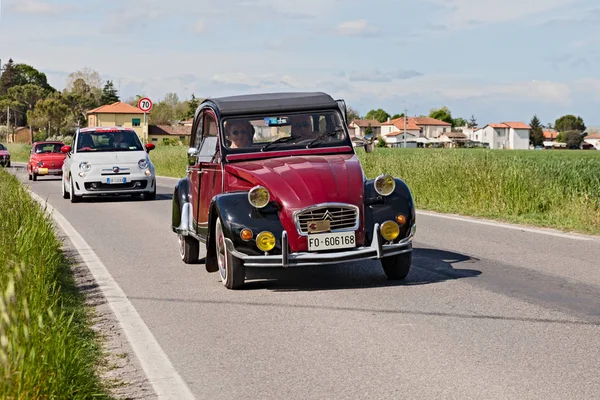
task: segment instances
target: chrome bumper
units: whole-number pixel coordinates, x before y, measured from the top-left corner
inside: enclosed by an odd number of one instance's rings
[[[377,222],[374,226],[374,237],[370,246],[365,246],[347,250],[334,251],[325,253],[309,252],[293,253],[289,253],[287,232],[283,230],[281,239],[282,247],[282,255],[250,256],[235,250],[233,243],[229,238],[225,238],[227,250],[234,256],[244,261],[244,265],[250,267],[286,267],[313,266],[327,264],[337,264],[343,262],[353,261],[367,259],[380,259],[384,257],[406,253],[412,251],[412,240],[415,234],[416,226],[412,227],[409,236],[398,243],[394,244],[383,244],[383,241],[380,230],[380,226]]]

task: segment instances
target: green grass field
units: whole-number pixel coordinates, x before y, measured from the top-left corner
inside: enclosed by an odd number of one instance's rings
[[[104,386],[96,373],[96,367],[102,358],[95,334],[90,327],[90,317],[85,308],[83,298],[75,286],[69,263],[55,234],[51,219],[29,195],[21,183],[12,175],[0,168],[0,207],[3,211],[0,216],[0,398],[7,399],[98,399],[109,398]]]
[[[8,144],[4,144],[10,153],[11,155],[11,161],[22,162],[26,162],[29,160],[31,148],[31,145],[23,144],[15,144],[12,143]]]
[[[371,153],[365,153],[360,147],[357,152],[367,176],[371,178],[385,172],[404,179],[411,189],[418,209],[480,217],[584,233],[600,234],[600,151],[550,150],[537,151],[525,150],[445,149],[401,149],[377,148]],[[178,177],[185,176],[187,147],[158,146],[150,155],[159,175]]]

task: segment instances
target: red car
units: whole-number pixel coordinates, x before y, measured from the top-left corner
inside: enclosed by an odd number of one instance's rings
[[[4,145],[0,143],[0,166],[6,167],[10,167],[11,165],[10,158],[10,154],[8,150]]]
[[[412,256],[412,240],[416,231],[415,208],[410,190],[402,180],[384,173],[373,179],[366,178],[348,133],[346,104],[323,93],[274,93],[207,99],[200,104],[195,114],[188,153],[188,174],[175,186],[172,204],[172,230],[178,235],[182,260],[186,263],[198,263],[200,242],[206,245],[205,267],[208,272],[219,272],[221,280],[228,289],[236,289],[245,285],[245,267],[291,267],[310,266],[368,259],[380,260],[388,279],[404,279],[410,271]]]
[[[63,142],[55,141],[42,141],[38,142],[34,142],[31,149],[30,158],[27,164],[27,170],[30,180],[36,181],[38,176],[45,176],[49,175],[62,176],[62,166],[67,155],[60,150],[65,145]]]

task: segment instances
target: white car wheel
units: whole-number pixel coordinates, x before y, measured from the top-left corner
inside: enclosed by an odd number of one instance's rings
[[[229,253],[228,252],[225,243],[225,239],[220,218],[218,218],[215,227],[215,249],[220,278],[225,287],[229,289],[239,289],[244,285],[245,279],[245,268],[243,262]]]

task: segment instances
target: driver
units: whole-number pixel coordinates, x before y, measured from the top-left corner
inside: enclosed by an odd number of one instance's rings
[[[292,125],[291,132],[291,136],[299,136],[300,140],[317,138],[318,132],[315,132],[312,128],[312,118],[308,115],[295,115],[290,117],[291,125]]]
[[[231,142],[229,148],[240,148],[249,147],[252,145],[254,133],[254,129],[251,123],[247,121],[236,120],[228,122],[225,127],[225,138]]]
[[[129,148],[129,143],[125,142],[124,133],[122,132],[118,132],[114,134],[112,142],[112,146],[115,148]]]

